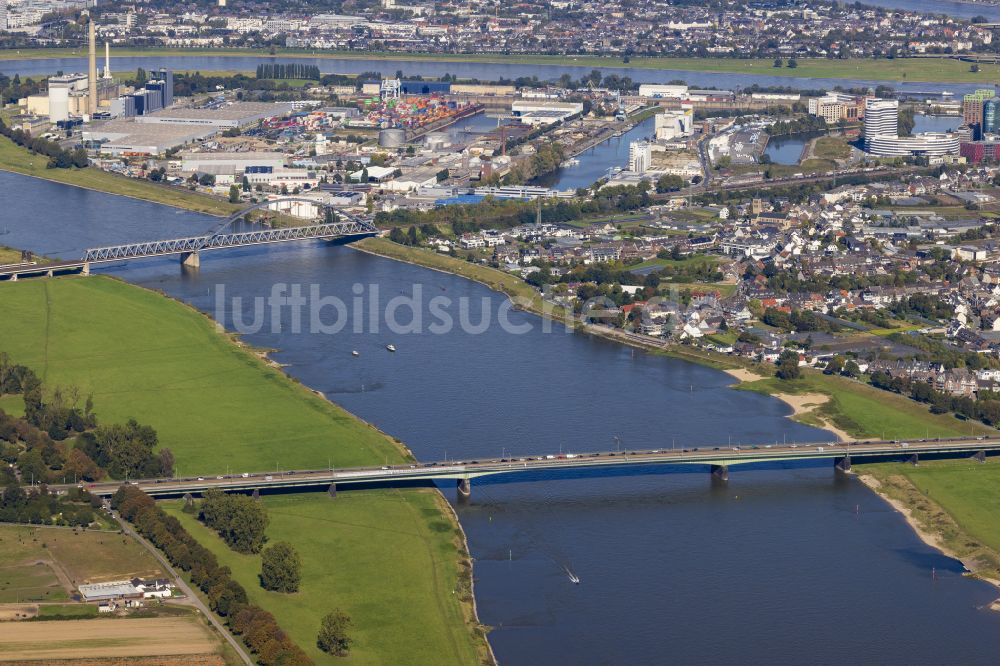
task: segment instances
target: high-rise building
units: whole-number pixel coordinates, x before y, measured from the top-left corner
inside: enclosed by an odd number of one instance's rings
[[[984,103],[982,130],[982,134],[995,134],[1000,133],[1000,97],[995,96]]]
[[[894,137],[898,136],[898,101],[872,98],[866,100],[863,136],[867,147],[872,138],[878,136],[887,136]]]
[[[0,0],[0,31],[6,30],[7,26],[7,0]]]
[[[635,141],[630,143],[629,152],[629,171],[641,174],[646,172],[649,168],[651,160],[651,151],[650,144],[645,141]]]
[[[963,97],[963,119],[965,124],[973,128],[978,135],[981,131],[985,102],[996,95],[995,91],[991,89],[978,89],[972,93],[968,94]]]

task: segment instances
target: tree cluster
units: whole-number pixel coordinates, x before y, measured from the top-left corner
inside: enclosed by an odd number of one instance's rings
[[[764,312],[762,320],[767,325],[787,331],[797,331],[808,332],[815,331],[830,332],[838,330],[836,324],[822,318],[812,311],[794,309],[789,313],[777,308],[767,308]]]
[[[121,486],[112,499],[112,507],[119,511],[121,516],[135,525],[138,531],[162,551],[173,565],[190,574],[192,582],[206,594],[211,608],[222,617],[230,628],[256,656],[258,662],[264,666],[310,666],[313,662],[289,637],[278,625],[272,614],[257,606],[249,603],[245,589],[232,578],[230,568],[219,565],[217,557],[192,537],[176,518],[165,513],[150,497],[134,486]]]
[[[4,489],[0,498],[0,522],[42,525],[56,525],[78,527],[87,527],[95,521],[95,510],[100,508],[101,504],[100,498],[89,493],[85,489],[73,488],[61,496],[49,491],[45,485],[31,488],[28,492],[17,482],[11,469],[7,468],[0,472],[0,477],[4,482]]]
[[[58,143],[39,137],[34,138],[28,133],[21,130],[11,129],[0,118],[0,135],[9,139],[19,146],[23,147],[35,154],[48,157],[47,168],[85,168],[90,164],[86,152],[81,148],[71,151],[64,150]]]
[[[260,502],[247,495],[229,494],[214,489],[207,492],[200,506],[199,519],[217,531],[222,539],[235,551],[246,554],[260,552],[266,540],[265,531],[270,521],[266,511]]]
[[[97,464],[106,469],[111,478],[156,478],[173,476],[174,459],[171,451],[167,447],[154,452],[158,439],[157,432],[150,426],[140,424],[131,418],[126,424],[99,425],[95,430],[82,433],[77,439],[75,447],[85,453]]]

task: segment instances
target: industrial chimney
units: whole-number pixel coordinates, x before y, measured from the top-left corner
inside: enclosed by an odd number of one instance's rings
[[[94,21],[92,16],[88,16],[89,42],[89,69],[88,73],[89,85],[89,112],[92,117],[98,110],[98,84],[96,58],[96,37]]]
[[[110,51],[109,42],[106,42],[105,45],[105,66],[103,76],[104,79],[111,79],[112,77],[110,66]]]

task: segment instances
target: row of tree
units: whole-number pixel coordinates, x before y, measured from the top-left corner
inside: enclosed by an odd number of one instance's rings
[[[134,486],[123,485],[113,497],[112,506],[158,548],[163,551],[171,563],[183,571],[190,572],[191,581],[207,595],[211,609],[222,617],[230,628],[256,656],[259,663],[265,666],[308,666],[314,663],[289,637],[279,626],[271,613],[249,602],[246,590],[232,578],[229,567],[221,566],[214,554],[195,540],[184,528],[178,519],[165,513],[150,497]]]
[[[90,164],[85,150],[78,148],[73,151],[64,150],[58,143],[39,137],[33,137],[28,133],[18,129],[10,129],[0,118],[0,134],[18,145],[27,149],[33,153],[48,157],[47,168],[85,168]]]
[[[982,399],[978,400],[964,396],[955,396],[937,390],[927,382],[912,380],[907,377],[892,376],[884,371],[877,371],[871,374],[871,382],[873,386],[907,396],[919,402],[929,404],[932,413],[947,413],[952,411],[964,417],[979,420],[991,426],[1000,425],[1000,401],[992,399]]]
[[[280,63],[263,63],[257,65],[256,74],[256,79],[303,79],[320,81],[321,74],[318,66],[299,63],[284,64]]]

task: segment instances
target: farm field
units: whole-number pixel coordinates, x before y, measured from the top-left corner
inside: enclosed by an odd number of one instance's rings
[[[67,601],[73,588],[82,583],[127,579],[133,577],[158,577],[164,574],[150,554],[135,542],[111,531],[79,531],[66,528],[45,528],[6,524],[0,526],[0,603]]]
[[[0,623],[0,661],[28,662],[33,661],[43,663],[61,659],[121,658],[131,657],[216,654],[222,648],[217,640],[198,617],[182,617],[123,619],[125,618],[11,623]]]

